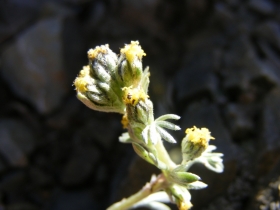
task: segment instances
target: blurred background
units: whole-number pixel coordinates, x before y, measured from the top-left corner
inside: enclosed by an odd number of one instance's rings
[[[180,162],[180,143],[188,126],[208,127],[216,139],[211,142],[218,147],[216,151],[224,153],[225,172],[220,174],[213,173],[200,165],[194,166],[191,171],[198,174],[208,186],[207,190],[191,191],[194,210],[258,210],[280,210],[280,51],[280,2],[276,0],[106,0],[0,0],[0,206],[0,210],[102,210],[114,202],[139,190],[150,178],[153,173],[160,173],[157,169],[136,156],[130,145],[125,145],[118,142],[118,138],[124,131],[120,123],[121,116],[117,114],[109,114],[92,111],[76,99],[73,81],[78,73],[87,62],[87,50],[101,44],[108,44],[114,52],[119,53],[119,49],[132,40],[138,40],[148,56],[143,57],[144,66],[149,66],[151,71],[149,95],[154,103],[156,117],[168,113],[179,114],[182,118],[177,122],[183,130],[174,132],[178,145],[166,144],[174,161]]]

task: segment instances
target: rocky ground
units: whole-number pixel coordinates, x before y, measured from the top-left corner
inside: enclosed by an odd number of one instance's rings
[[[0,210],[83,210],[104,209],[113,202],[138,190],[150,177],[152,173],[159,173],[156,169],[135,156],[130,145],[125,145],[118,142],[118,137],[123,131],[120,121],[121,115],[95,112],[89,109],[76,99],[74,88],[72,83],[82,66],[87,64],[86,52],[89,48],[108,43],[115,52],[132,40],[139,40],[147,55],[143,60],[145,66],[150,66],[151,76],[150,97],[154,103],[156,116],[167,113],[174,113],[182,116],[179,123],[183,130],[174,134],[179,141],[184,135],[184,129],[195,125],[208,127],[216,139],[213,143],[218,146],[218,151],[224,153],[225,172],[221,174],[215,174],[200,166],[193,167],[192,171],[198,174],[209,186],[206,190],[192,191],[194,210],[280,210],[280,204],[280,13],[280,3],[276,0],[177,0],[146,0],[142,1],[122,0],[52,0],[1,0],[0,5],[0,153]],[[177,161],[179,145],[167,145],[172,156]]]

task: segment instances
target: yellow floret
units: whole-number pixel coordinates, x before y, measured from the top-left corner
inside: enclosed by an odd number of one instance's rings
[[[146,100],[149,96],[141,89],[129,87],[124,87],[122,90],[124,91],[124,95],[123,99],[125,103],[126,104],[130,104],[134,106],[140,101],[138,100]]]
[[[88,90],[87,87],[88,82],[89,78],[90,69],[89,66],[84,66],[82,70],[79,72],[79,76],[75,79],[74,84],[76,88],[76,90],[80,92],[84,92]]]
[[[97,57],[98,54],[101,53],[106,54],[107,52],[107,50],[109,46],[107,43],[106,45],[104,45],[98,46],[93,49],[88,50],[88,57],[91,61],[92,60]]]
[[[121,53],[124,53],[129,63],[132,63],[136,57],[141,60],[143,56],[146,56],[146,54],[141,47],[142,46],[140,46],[138,41],[131,41],[131,44],[125,45],[125,47],[121,49]]]
[[[77,77],[74,82],[74,84],[76,88],[77,91],[82,92],[86,92],[88,90],[87,87],[87,83],[88,85],[87,81],[83,78]]]
[[[123,128],[127,128],[128,126],[129,120],[128,122],[127,114],[124,114],[122,118],[121,122],[123,126]]]
[[[186,131],[185,131],[187,135],[188,140],[194,143],[195,144],[200,144],[205,147],[208,145],[208,141],[215,138],[210,135],[210,131],[206,128],[202,128],[200,129],[195,126],[192,128],[186,129]]]

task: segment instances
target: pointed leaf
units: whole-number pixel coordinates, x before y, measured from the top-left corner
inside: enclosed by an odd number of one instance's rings
[[[165,130],[158,126],[156,128],[161,137],[165,140],[171,143],[176,143],[176,140],[172,137],[174,136],[172,136]]]
[[[200,177],[195,174],[187,172],[177,172],[175,173],[177,178],[178,178],[184,182],[186,183],[190,183],[200,180]]]
[[[156,121],[156,124],[161,127],[164,128],[172,130],[176,130],[174,131],[179,130],[182,129],[178,126],[172,123],[165,121]]]
[[[207,187],[207,184],[204,183],[200,181],[196,181],[196,182],[189,183],[187,186],[187,189],[193,189],[197,190],[202,189]]]
[[[180,116],[173,114],[165,114],[167,115],[163,115],[157,118],[156,121],[164,121],[168,119],[175,120],[179,120],[180,118]]]

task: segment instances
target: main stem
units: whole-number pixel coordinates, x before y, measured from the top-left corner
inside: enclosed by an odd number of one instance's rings
[[[153,182],[153,180],[149,183],[148,183],[139,191],[133,195],[128,198],[125,198],[118,202],[114,204],[107,208],[107,210],[125,210],[131,207],[135,204],[152,194],[160,190],[165,188],[167,185],[166,179],[165,178],[163,174],[160,174]]]

